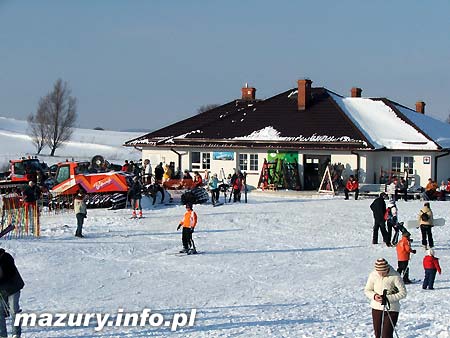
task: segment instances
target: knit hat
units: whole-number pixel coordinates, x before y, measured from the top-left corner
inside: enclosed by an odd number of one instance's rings
[[[383,258],[379,258],[375,263],[375,270],[379,272],[385,272],[389,270],[389,266],[387,261]]]
[[[426,253],[428,256],[434,256],[435,253],[433,248],[431,248],[427,250]]]

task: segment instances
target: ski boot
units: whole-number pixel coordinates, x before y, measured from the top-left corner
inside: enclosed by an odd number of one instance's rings
[[[178,252],[181,253],[188,253],[189,251],[189,249],[185,248],[183,248],[183,249]]]

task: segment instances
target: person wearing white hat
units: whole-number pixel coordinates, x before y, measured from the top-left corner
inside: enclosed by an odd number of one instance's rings
[[[439,262],[439,258],[438,258],[434,256],[435,254],[434,249],[431,248],[426,251],[426,255],[423,260],[423,265],[425,272],[425,276],[422,287],[424,289],[434,290],[434,284],[435,278],[437,271],[440,275],[441,273],[441,268]]]
[[[372,315],[375,338],[392,338],[394,329],[398,319],[400,308],[400,300],[406,297],[407,293],[406,288],[400,275],[384,258],[378,258],[374,265],[374,269],[369,275],[364,291],[366,296],[370,301],[370,305],[372,309]],[[387,314],[390,319],[384,318],[383,311],[389,312]]]

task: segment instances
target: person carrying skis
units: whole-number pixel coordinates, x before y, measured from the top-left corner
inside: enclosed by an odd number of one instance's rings
[[[85,193],[81,188],[74,199],[74,209],[77,221],[77,227],[75,235],[76,237],[83,238],[82,231],[84,220],[87,216],[87,208],[85,200]]]
[[[182,242],[183,248],[179,253],[196,253],[195,248],[189,250],[192,243],[192,235],[197,224],[197,214],[193,210],[193,205],[189,203],[186,203],[186,211],[183,218],[180,222],[177,228],[177,232],[182,226]]]
[[[381,192],[379,196],[371,203],[370,207],[373,213],[374,219],[373,235],[372,244],[378,244],[378,230],[380,230],[384,241],[389,248],[391,246],[390,239],[386,230],[385,221],[386,205],[384,200],[386,196],[385,192]]]
[[[399,273],[383,258],[379,258],[375,263],[375,270],[370,273],[364,291],[366,296],[371,302],[373,325],[375,337],[392,338],[395,325],[397,324],[400,309],[400,305],[399,301],[407,296],[407,290]]]
[[[142,219],[142,208],[141,204],[142,194],[142,186],[137,175],[133,178],[133,182],[128,192],[128,199],[129,197],[131,203],[131,207],[133,208],[132,214],[132,218],[136,218],[137,216]],[[138,216],[137,214],[138,211]]]
[[[421,232],[422,238],[422,245],[424,248],[426,250],[434,247],[434,242],[432,234],[433,220],[433,214],[431,210],[430,203],[426,202],[423,207],[420,211],[418,216],[418,220]],[[426,241],[428,237],[428,242]]]
[[[412,283],[409,277],[409,269],[408,265],[410,258],[411,253],[415,254],[416,250],[411,248],[411,241],[409,232],[402,233],[402,238],[398,243],[396,247],[398,262],[398,267],[397,271],[401,276],[403,273],[403,280],[405,284],[410,284]]]
[[[2,303],[0,307],[0,337],[7,337],[6,318],[10,314],[12,321],[12,331],[13,337],[21,338],[21,325],[15,326],[15,319],[17,314],[21,312],[19,303],[20,297],[20,292],[23,288],[25,284],[15,264],[13,257],[2,248],[0,248],[0,295]]]
[[[427,249],[427,254],[424,258],[423,261],[423,265],[425,272],[425,276],[422,288],[425,289],[433,290],[434,288],[434,284],[435,278],[437,271],[440,275],[441,273],[441,268],[439,262],[439,258],[435,257],[434,255],[434,251],[431,247],[428,251]]]

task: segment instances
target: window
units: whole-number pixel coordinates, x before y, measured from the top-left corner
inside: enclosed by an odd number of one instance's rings
[[[209,153],[202,153],[202,169],[210,169],[211,159],[211,154]]]
[[[239,154],[239,167],[240,171],[247,171],[248,169],[248,154]]]
[[[258,154],[239,154],[239,169],[242,171],[249,171],[247,170],[254,171],[258,171]]]
[[[56,180],[58,184],[66,180],[70,177],[70,169],[69,165],[65,166],[60,166],[57,172]]]
[[[250,154],[250,171],[258,171],[258,154]]]
[[[392,159],[392,171],[395,172],[401,172],[401,157],[399,156],[393,156]]]
[[[201,160],[200,162],[201,154],[200,152],[192,152],[191,157],[191,168],[194,169],[200,169],[201,165]]]
[[[194,169],[210,169],[211,159],[211,155],[210,153],[196,152],[192,152],[191,155],[191,168]]]
[[[414,160],[414,158],[412,157],[406,157],[405,155],[404,160],[404,171],[407,171],[408,175],[410,175],[414,174],[413,170],[414,168],[414,164],[413,166]]]

